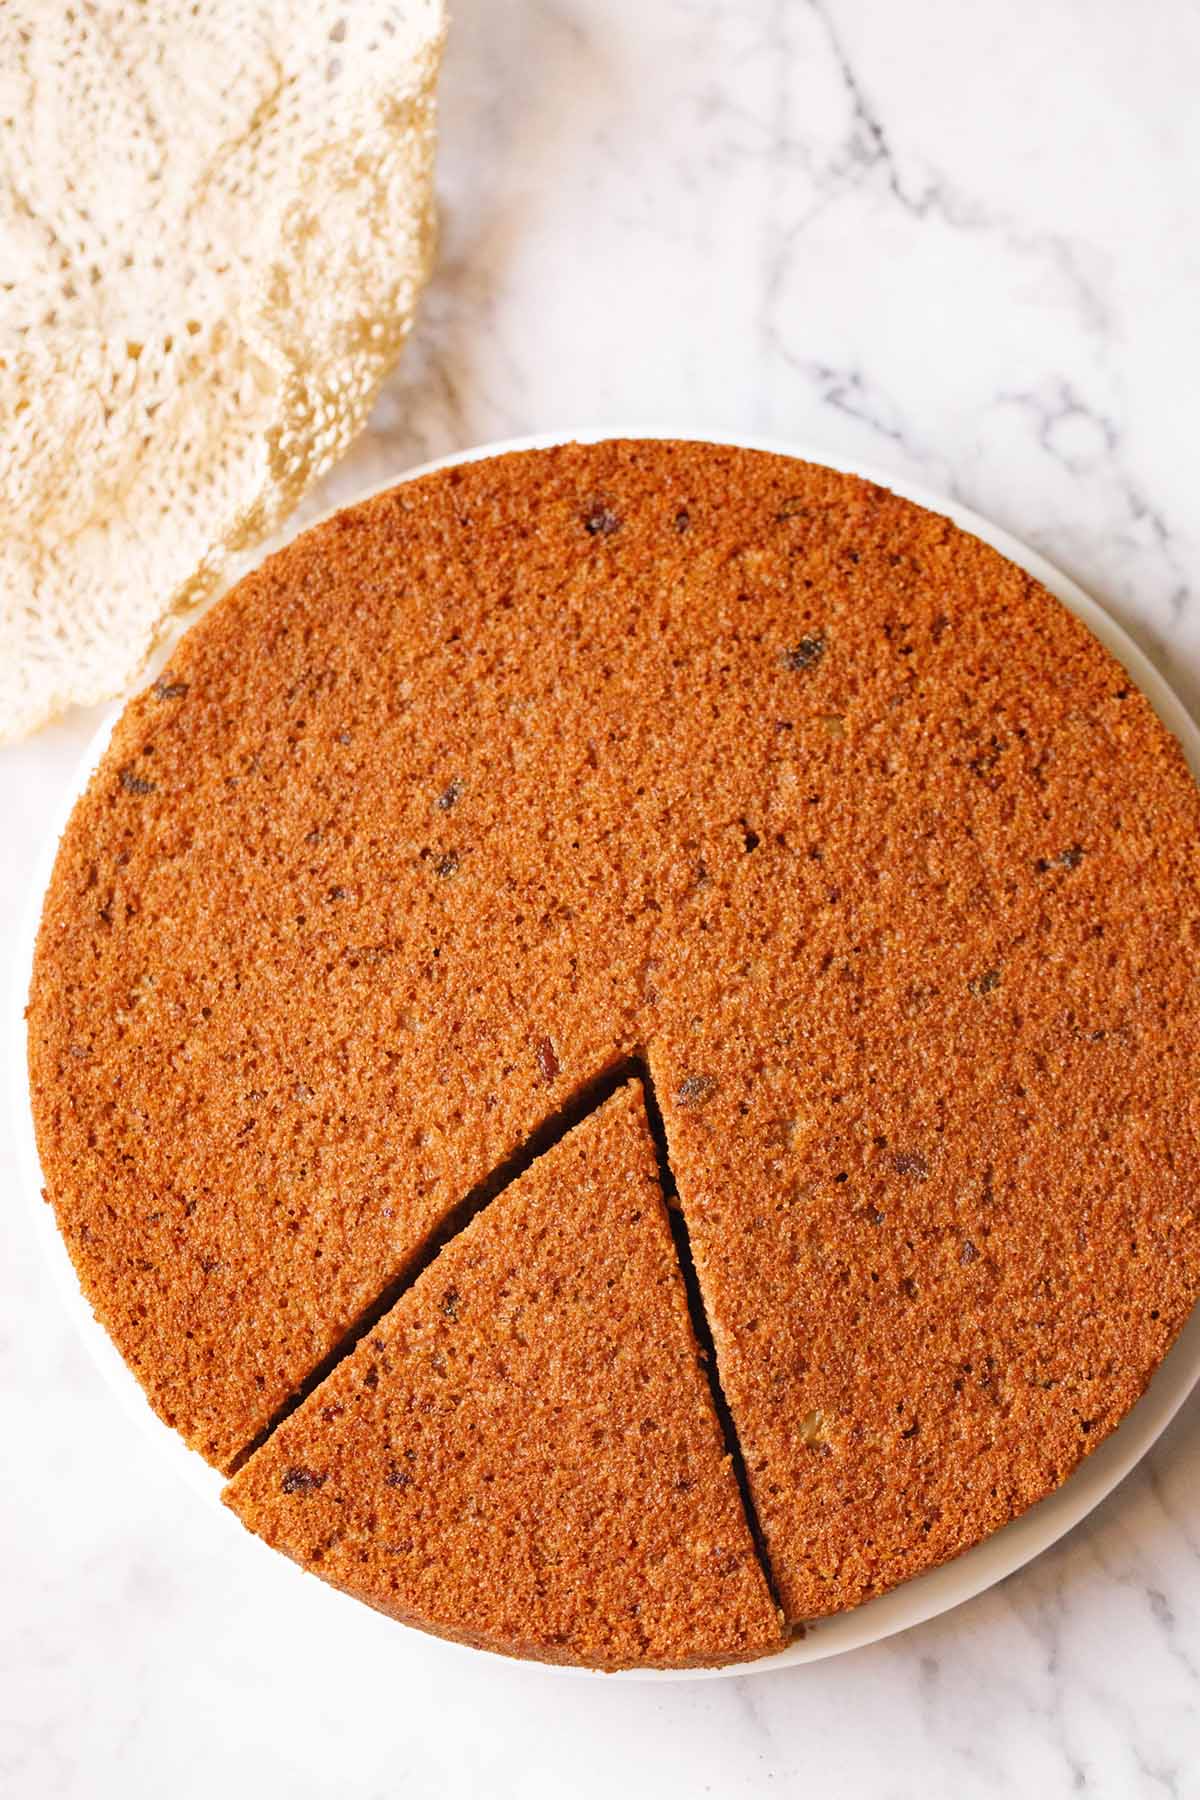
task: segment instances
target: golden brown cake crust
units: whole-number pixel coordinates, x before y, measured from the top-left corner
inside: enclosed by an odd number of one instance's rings
[[[603,1668],[701,1666],[758,1656],[783,1644],[782,1627],[755,1554],[693,1336],[639,1087],[632,1082],[568,1134],[445,1247],[415,1285],[235,1477],[224,1497],[249,1527],[333,1584],[408,1623],[508,1654]]]
[[[458,1202],[585,1082],[640,1047],[654,1080],[728,1397],[786,1612],[799,1619],[849,1606],[963,1549],[1056,1486],[1134,1402],[1185,1318],[1199,1287],[1197,1103],[1200,804],[1177,747],[1116,663],[1039,585],[977,540],[871,484],[787,459],[702,445],[624,442],[516,455],[436,473],[338,516],[266,563],[184,638],[169,673],[130,706],[63,840],[39,937],[30,1009],[32,1091],[46,1186],[88,1296],[162,1415],[226,1470]]]

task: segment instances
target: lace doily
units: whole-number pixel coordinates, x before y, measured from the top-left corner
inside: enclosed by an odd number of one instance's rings
[[[442,0],[153,0],[8,1],[0,10],[0,738],[23,734],[71,703],[90,703],[117,693],[144,662],[171,614],[211,593],[238,554],[269,533],[361,427],[380,381],[401,349],[431,257],[435,82],[445,24]]]

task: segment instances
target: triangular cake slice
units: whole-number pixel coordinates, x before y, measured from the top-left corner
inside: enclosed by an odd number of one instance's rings
[[[388,1614],[435,1633],[518,1656],[599,1667],[705,1665],[761,1655],[782,1642],[781,1623],[755,1550],[698,1351],[665,1208],[640,1086],[632,1081],[539,1159],[445,1247],[410,1290],[233,1478],[223,1495],[248,1528],[328,1581]]]

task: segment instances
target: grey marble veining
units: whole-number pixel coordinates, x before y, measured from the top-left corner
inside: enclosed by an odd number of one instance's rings
[[[302,520],[421,460],[512,433],[591,426],[772,434],[929,484],[1004,524],[1064,567],[1128,625],[1193,709],[1200,709],[1200,549],[1196,480],[1200,13],[1190,0],[1048,0],[1038,8],[824,0],[459,0],[443,93],[442,254],[410,347],[358,446],[301,511]],[[375,1621],[273,1558],[184,1487],[110,1398],[61,1312],[29,1230],[7,1141],[0,1142],[0,1388],[5,1424],[4,1575],[0,1585],[0,1792],[34,1800],[116,1795],[495,1796],[871,1795],[871,1800],[1200,1796],[1200,1406],[1192,1401],[1134,1475],[1062,1544],[988,1594],[908,1634],[824,1664],[716,1683],[654,1687],[574,1681],[482,1663]],[[27,895],[35,846],[90,727],[78,716],[0,758],[0,921],[11,930]]]

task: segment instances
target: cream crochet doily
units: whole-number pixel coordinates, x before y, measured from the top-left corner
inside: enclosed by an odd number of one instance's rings
[[[268,534],[361,427],[381,379],[400,350],[431,258],[435,80],[445,26],[442,0],[74,0],[5,0],[0,12],[0,738],[23,734],[69,704],[116,694],[143,664],[171,614],[209,594],[244,549]]]

